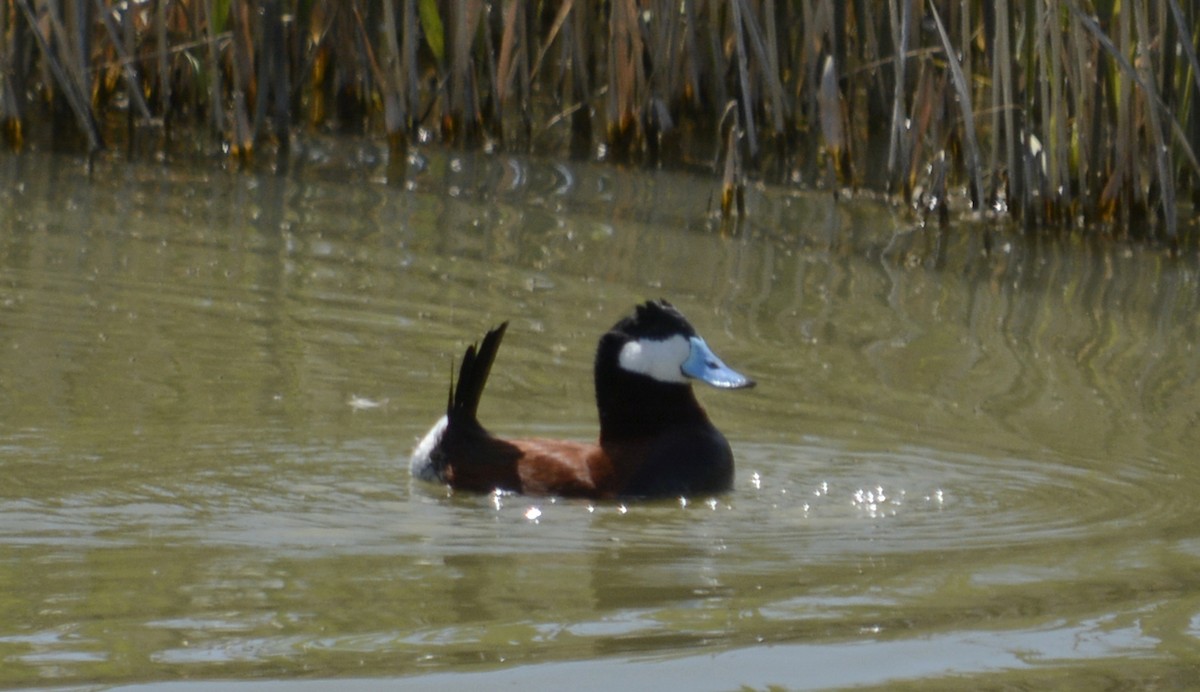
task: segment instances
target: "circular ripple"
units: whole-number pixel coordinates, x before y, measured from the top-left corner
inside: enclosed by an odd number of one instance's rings
[[[737,444],[738,471],[735,489],[717,497],[628,502],[456,494],[425,486],[413,487],[402,526],[420,526],[425,539],[440,551],[475,551],[484,545],[492,553],[569,553],[637,549],[677,557],[694,554],[708,559],[730,550],[752,560],[775,559],[828,563],[904,553],[953,552],[1102,540],[1131,540],[1193,523],[1193,510],[1177,480],[1149,463],[1131,464],[1112,474],[1088,466],[1086,461],[1052,456],[1032,459],[914,447],[863,451],[821,445]]]
[[[850,452],[826,447],[753,445],[740,447],[743,486],[736,497],[762,516],[762,526],[773,527],[766,540],[802,534],[813,543],[808,552],[844,553],[869,546],[869,552],[996,548],[1034,542],[1104,537],[1136,525],[1141,531],[1154,524],[1168,524],[1185,509],[1167,500],[1170,478],[1145,467],[1133,467],[1117,476],[1055,458],[1034,460],[910,448],[892,451]]]

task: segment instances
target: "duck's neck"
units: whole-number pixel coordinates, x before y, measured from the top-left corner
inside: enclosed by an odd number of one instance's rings
[[[678,384],[662,383],[647,377],[619,370],[602,377],[597,373],[595,385],[600,424],[600,443],[651,436],[678,425],[693,424],[710,425],[707,415],[696,399],[690,384]]]

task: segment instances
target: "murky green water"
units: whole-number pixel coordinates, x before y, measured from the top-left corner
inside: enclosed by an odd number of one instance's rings
[[[289,178],[104,163],[90,183],[77,161],[37,156],[0,158],[0,686],[258,681],[268,689],[303,677],[354,688],[519,686],[726,689],[747,686],[1185,686],[1200,678],[1200,358],[1200,274],[1194,257],[1171,261],[1154,250],[1065,240],[1024,243],[997,233],[989,254],[974,229],[918,230],[874,205],[839,206],[823,196],[752,192],[753,228],[723,238],[705,212],[715,187],[687,177],[435,154],[407,189],[383,185],[369,150],[348,175],[343,151],[312,150]],[[739,458],[736,490],[722,497],[630,505],[457,495],[410,481],[403,458],[441,411],[452,357],[497,321],[513,320],[480,413],[500,433],[593,437],[590,365],[595,338],[639,299],[664,296],[681,306],[725,361],[760,381],[755,391],[700,393]]]

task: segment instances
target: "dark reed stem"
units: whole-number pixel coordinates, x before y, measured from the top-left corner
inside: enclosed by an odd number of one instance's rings
[[[977,209],[981,206],[984,197],[981,174],[979,150],[975,132],[975,123],[971,93],[962,69],[936,6],[931,0],[930,9],[951,69],[951,76],[957,92],[964,126],[967,149],[967,171],[972,183],[972,206]]]
[[[70,72],[39,27],[37,18],[28,0],[17,0],[19,6],[28,21],[40,50],[62,93],[87,139],[89,154],[103,148],[103,141],[97,122],[89,105],[84,85],[77,81],[79,71]],[[51,10],[47,15],[54,33],[64,40],[66,33],[55,13]]]
[[[96,5],[104,27],[120,60],[123,75],[127,83],[127,87],[133,104],[141,118],[148,121],[152,118],[150,109],[142,94],[141,79],[137,69],[137,64],[132,58],[122,37],[125,33],[116,26],[110,11],[104,7],[103,0],[96,0]],[[128,18],[122,24],[129,26]]]

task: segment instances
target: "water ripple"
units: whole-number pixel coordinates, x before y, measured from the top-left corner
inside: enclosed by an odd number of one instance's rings
[[[813,544],[805,552],[835,554],[866,549],[874,554],[903,551],[1014,547],[1027,543],[1100,537],[1133,526],[1169,522],[1173,505],[1160,501],[1168,479],[1148,469],[1115,477],[1047,455],[1037,461],[992,454],[977,455],[914,447],[885,451],[850,452],[824,447],[753,445],[742,447],[743,481],[753,492],[750,511],[762,517],[762,540],[771,541],[800,531]]]

